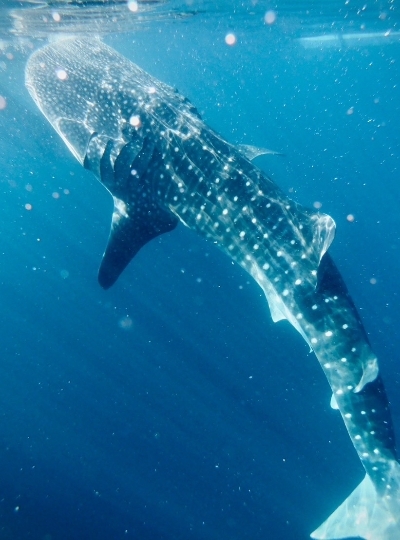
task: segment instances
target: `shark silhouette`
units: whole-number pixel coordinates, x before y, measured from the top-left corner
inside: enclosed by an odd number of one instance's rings
[[[386,395],[378,370],[378,364],[349,293],[327,250],[334,237],[335,223],[329,215],[308,211],[287,197],[250,159],[258,154],[254,148],[236,147],[228,143],[206,125],[190,102],[170,87],[155,79],[99,40],[71,38],[50,44],[32,54],[26,66],[26,85],[36,104],[82,165],[92,171],[113,196],[114,204],[110,236],[99,270],[99,282],[104,289],[111,286],[141,247],[156,236],[171,230],[180,222],[214,242],[253,277],[265,293],[273,320],[287,319],[300,333],[315,353],[332,389],[331,406],[339,410],[352,441],[366,472],[365,478],[353,492],[310,537],[317,539],[336,539],[361,536],[367,540],[400,540],[400,467],[396,452],[393,427]]]

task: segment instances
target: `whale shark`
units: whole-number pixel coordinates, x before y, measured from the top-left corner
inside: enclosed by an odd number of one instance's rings
[[[93,38],[68,38],[46,45],[31,55],[26,66],[26,86],[35,103],[83,167],[91,171],[112,195],[114,203],[109,239],[100,265],[98,279],[104,289],[111,287],[140,249],[153,238],[172,230],[181,223],[211,241],[249,273],[264,291],[273,321],[288,320],[304,339],[316,356],[332,389],[331,406],[338,410],[365,471],[365,477],[350,495],[310,536],[315,539],[335,539],[359,537],[369,540],[400,540],[400,469],[389,406],[378,364],[355,306],[344,282],[328,251],[335,235],[335,221],[328,215],[308,210],[286,196],[276,184],[251,161],[260,152],[252,147],[232,145],[205,124],[195,107],[176,90],[156,79],[100,40]]]

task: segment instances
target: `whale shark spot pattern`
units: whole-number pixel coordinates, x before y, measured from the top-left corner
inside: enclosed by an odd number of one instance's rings
[[[335,223],[330,216],[308,210],[291,200],[259,169],[248,159],[257,156],[258,149],[238,148],[230,144],[206,125],[188,100],[98,40],[73,38],[50,44],[32,54],[26,66],[26,85],[37,105],[82,165],[92,171],[113,196],[114,208],[109,239],[99,270],[99,282],[105,288],[110,287],[135,255],[149,240],[174,228],[179,221],[214,243],[252,276],[265,293],[273,321],[287,319],[300,333],[318,358],[332,391],[331,405],[340,412],[355,449],[366,472],[365,478],[353,492],[311,536],[317,539],[335,539],[358,536],[370,540],[400,540],[400,471],[388,401],[379,372],[377,360],[345,283],[327,251],[334,237]]]

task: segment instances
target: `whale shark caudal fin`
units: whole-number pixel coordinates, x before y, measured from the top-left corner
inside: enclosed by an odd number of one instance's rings
[[[351,494],[318,529],[311,534],[311,538],[321,540],[336,540],[355,537],[367,540],[400,540],[400,467],[399,463],[392,461],[393,470],[388,485],[382,489],[382,493],[378,493],[368,474],[355,490]],[[389,485],[394,489],[387,489]]]

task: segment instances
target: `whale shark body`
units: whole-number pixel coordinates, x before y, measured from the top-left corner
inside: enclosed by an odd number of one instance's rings
[[[110,236],[99,270],[99,282],[103,288],[109,288],[143,245],[158,235],[172,230],[180,222],[212,241],[250,274],[263,289],[274,321],[287,319],[300,333],[315,353],[332,389],[331,405],[339,410],[366,473],[365,478],[353,492],[310,537],[317,539],[334,539],[360,537],[370,540],[400,540],[400,467],[396,452],[393,428],[387,399],[376,359],[349,293],[327,250],[334,237],[335,224],[331,216],[306,210],[290,199],[260,170],[251,163],[255,149],[238,148],[228,143],[205,124],[192,104],[175,90],[155,79],[99,40],[71,38],[50,44],[32,54],[26,66],[26,85],[36,104],[82,165],[92,171],[113,196],[114,204]]]

